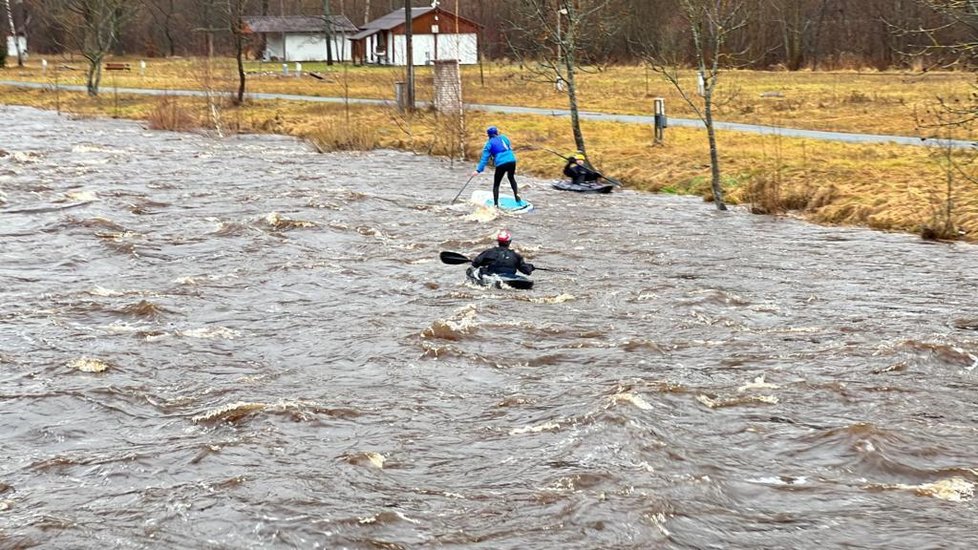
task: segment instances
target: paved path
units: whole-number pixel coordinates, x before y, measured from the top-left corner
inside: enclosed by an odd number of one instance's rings
[[[890,143],[917,146],[964,148],[975,148],[977,142],[962,140],[925,139],[917,137],[805,130],[790,128],[723,122],[715,122],[715,128],[725,130],[796,138],[853,143]],[[329,103],[348,103],[379,105],[393,105],[393,100],[310,96],[302,95],[263,93],[248,93],[249,98],[263,100],[303,101]],[[563,117],[570,117],[567,109],[555,109],[479,104],[467,104],[466,109],[505,114],[521,114]],[[579,115],[581,119],[632,124],[654,125],[654,117],[650,115],[633,115],[580,111]],[[102,86],[102,93],[113,92],[141,95],[205,96],[207,92],[191,90],[165,90],[134,88],[113,88]],[[38,89],[50,89],[52,85],[36,82],[0,81],[0,86],[8,86]],[[703,121],[696,119],[668,118],[668,126],[691,127],[704,127]],[[86,87],[77,85],[61,85],[60,89],[85,92]]]

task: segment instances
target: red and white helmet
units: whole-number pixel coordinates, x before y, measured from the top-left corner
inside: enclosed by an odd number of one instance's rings
[[[496,237],[497,241],[501,244],[509,244],[512,239],[511,233],[507,229],[503,229],[498,232]]]

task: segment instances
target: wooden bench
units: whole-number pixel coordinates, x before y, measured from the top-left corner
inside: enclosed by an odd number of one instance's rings
[[[107,62],[105,65],[105,70],[110,71],[118,71],[122,70],[127,71],[131,71],[131,65],[128,63],[122,63]]]

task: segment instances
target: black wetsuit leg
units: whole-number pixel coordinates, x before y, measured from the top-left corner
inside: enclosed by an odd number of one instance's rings
[[[494,189],[494,197],[498,205],[498,186],[504,173],[507,177],[514,194],[514,198],[518,199],[519,196],[518,187],[515,177],[516,162],[509,162],[496,167]]]
[[[505,172],[505,168],[509,163],[500,165],[495,168],[494,176],[493,181],[493,197],[494,205],[498,207],[499,203],[499,188],[500,184]]]

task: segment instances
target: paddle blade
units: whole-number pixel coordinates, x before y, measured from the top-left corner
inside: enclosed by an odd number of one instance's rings
[[[443,263],[448,264],[452,264],[456,265],[469,263],[472,261],[467,257],[459,253],[447,251],[442,251],[440,254],[440,259]]]

